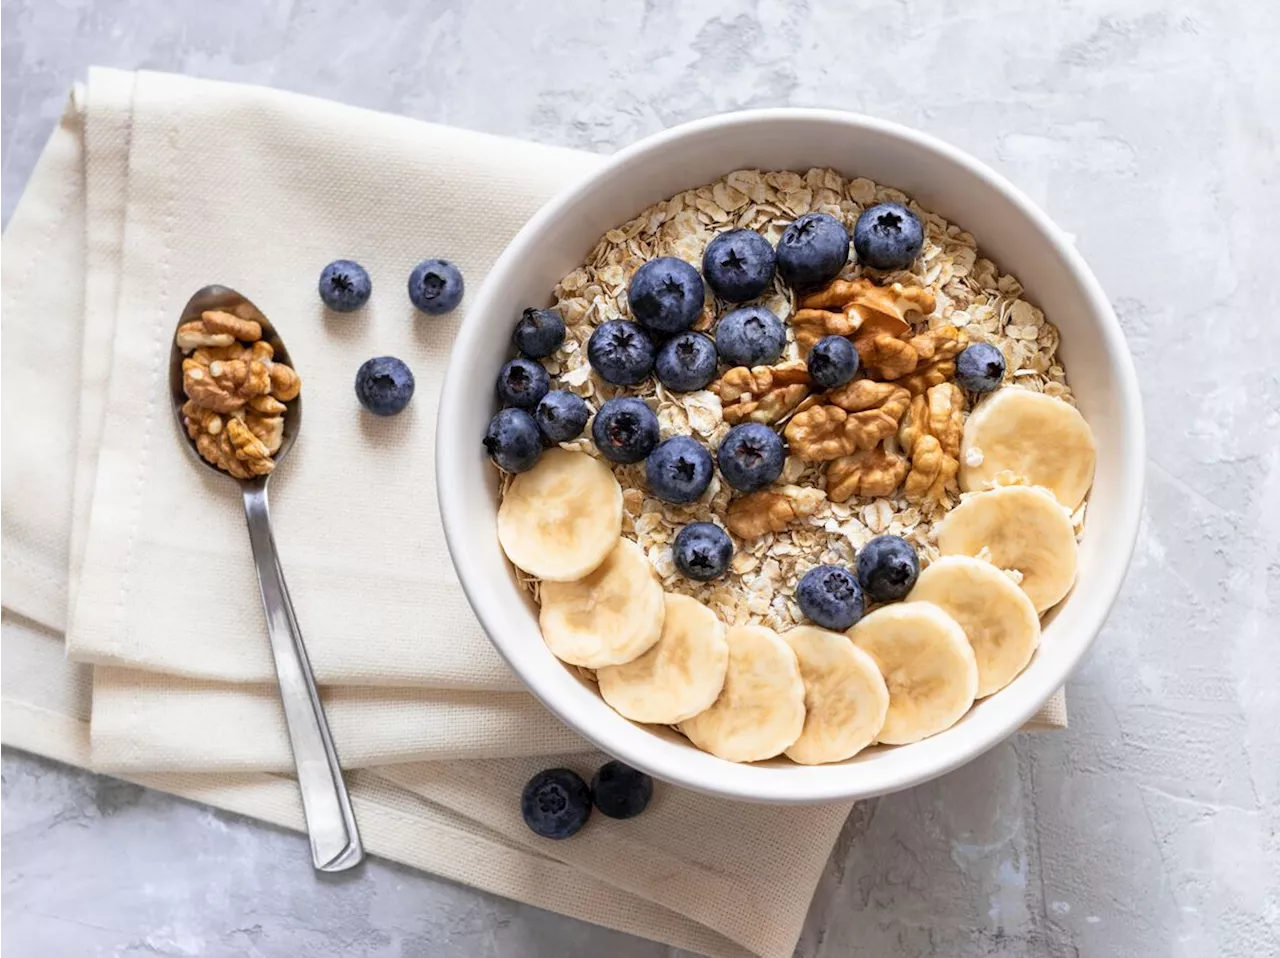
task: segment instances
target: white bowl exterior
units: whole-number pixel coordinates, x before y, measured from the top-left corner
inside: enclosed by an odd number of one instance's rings
[[[491,270],[456,340],[441,397],[437,438],[437,485],[446,535],[463,588],[494,645],[536,696],[562,720],[607,753],[671,783],[733,798],[774,803],[808,803],[865,798],[912,786],[966,763],[1017,730],[1065,681],[1102,626],[1123,580],[1136,536],[1142,498],[1144,454],[1140,399],[1132,361],[1108,301],[1084,262],[1049,219],[998,174],[950,146],[907,128],[861,116],[828,111],[766,110],[711,117],[651,137],[613,156],[590,178],[552,200],[524,227]],[[782,760],[743,766],[700,752],[671,730],[635,725],[612,711],[594,690],[556,660],[541,641],[534,604],[519,588],[496,538],[497,478],[478,441],[494,411],[489,385],[509,355],[509,332],[523,307],[549,304],[550,289],[581,262],[605,231],[626,221],[653,203],[744,168],[805,170],[825,166],[896,188],[976,237],[982,253],[1023,283],[1028,299],[1039,306],[1062,333],[1061,354],[1080,408],[1094,431],[1099,454],[1075,589],[1047,621],[1040,649],[1030,665],[1009,687],[976,705],[956,726],[934,737],[905,747],[870,749],[842,764],[801,767]]]

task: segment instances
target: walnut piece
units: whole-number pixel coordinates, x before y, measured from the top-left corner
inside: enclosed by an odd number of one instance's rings
[[[196,443],[197,449],[205,459],[239,479],[270,473],[274,469],[273,450],[255,432],[249,424],[234,415],[224,417],[189,400],[183,405],[184,421],[188,433]]]
[[[786,485],[779,488],[761,490],[736,499],[729,504],[725,518],[725,524],[731,532],[743,539],[753,539],[770,532],[781,532],[793,521],[814,514],[820,507],[826,496],[822,491],[814,488]]]
[[[282,414],[284,407],[271,397],[257,397],[281,406],[281,413],[272,415],[259,412],[253,408],[253,401],[239,414],[248,428],[267,448],[269,453],[273,455],[279,450],[283,441],[284,419]]]
[[[864,433],[860,441],[860,448],[869,448],[896,431],[899,422],[910,404],[910,395],[897,384],[877,382],[863,379],[852,381],[828,393],[826,397],[827,401],[855,415],[851,417],[858,422]]]
[[[887,452],[882,445],[873,449],[860,451],[831,461],[827,467],[826,482],[827,498],[834,502],[844,502],[855,495],[868,498],[887,497],[894,493],[908,473],[908,463],[903,457]]]
[[[184,352],[203,347],[232,347],[237,340],[250,343],[260,340],[262,333],[260,324],[253,320],[243,319],[225,311],[210,310],[202,312],[201,319],[183,324],[177,330],[176,343]]]
[[[733,426],[749,420],[772,425],[796,409],[812,390],[804,362],[791,362],[775,366],[737,367],[730,369],[709,388],[721,399],[724,421]]]
[[[905,340],[883,333],[854,339],[861,364],[871,378],[898,382],[914,395],[947,380],[954,372],[954,358],[968,343],[963,332],[953,326],[944,326],[937,329],[926,331]]]
[[[290,366],[280,363],[272,363],[269,368],[270,386],[270,394],[276,399],[282,402],[287,402],[296,398],[300,392],[300,378]]]
[[[867,374],[881,380],[894,380],[914,370],[918,364],[918,355],[908,342],[888,332],[882,332],[855,340],[861,367]]]
[[[799,309],[791,316],[789,321],[794,331],[795,341],[805,355],[820,340],[827,336],[835,335],[848,337],[857,332],[854,320],[842,313],[813,309]]]
[[[931,386],[926,392],[914,398],[898,432],[899,444],[911,458],[911,468],[905,479],[904,495],[909,502],[941,501],[949,494],[959,491],[956,480],[959,464],[958,459],[963,426],[964,395],[952,382]]]
[[[864,337],[884,333],[897,337],[904,337],[910,333],[911,325],[907,318],[910,313],[931,314],[937,305],[934,296],[923,288],[895,283],[888,287],[877,286],[867,278],[854,280],[836,280],[827,287],[800,299],[800,308],[791,319],[796,341],[803,351],[808,351],[822,336],[833,335]]]
[[[930,388],[950,381],[955,375],[955,361],[949,359],[930,363],[918,367],[916,371],[906,375],[895,381],[899,385],[905,389],[914,397],[918,397]]]
[[[200,406],[194,401],[189,399],[182,407],[184,424],[189,436],[194,440],[202,434],[207,434],[213,436],[220,434],[224,425],[223,419],[218,413]]]
[[[797,412],[786,426],[785,436],[794,454],[804,461],[824,461],[850,455],[857,451],[870,449],[895,432],[910,402],[909,392],[893,383],[880,383],[867,380],[856,380],[829,393],[826,398],[832,404],[818,406]]]
[[[204,364],[193,355],[182,362],[184,390],[189,397],[200,405],[219,413],[229,413],[238,410],[254,397],[269,394],[272,386],[270,369],[264,361],[253,359],[214,359]]]

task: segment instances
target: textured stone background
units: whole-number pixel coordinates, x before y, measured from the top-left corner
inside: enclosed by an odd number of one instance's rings
[[[1127,584],[1106,630],[1070,686],[1072,729],[1060,734],[1017,738],[943,780],[858,807],[828,868],[798,953],[802,956],[1258,956],[1280,952],[1280,656],[1275,619],[1280,581],[1280,426],[1274,236],[1280,219],[1280,6],[1271,2],[1092,0],[1031,4],[1009,0],[853,3],[843,0],[534,2],[242,0],[3,0],[3,209],[6,220],[71,85],[89,64],[155,68],[267,84],[452,124],[605,152],[694,116],[756,105],[827,105],[893,118],[945,137],[1004,171],[1073,234],[1116,304],[1138,364],[1147,410],[1150,459],[1142,536]],[[664,956],[668,950],[375,861],[346,885],[314,881],[300,837],[9,751],[3,761],[3,948],[10,957],[69,955]]]

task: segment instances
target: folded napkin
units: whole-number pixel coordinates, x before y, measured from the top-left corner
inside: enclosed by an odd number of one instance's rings
[[[364,844],[371,853],[500,895],[698,953],[725,958],[791,958],[814,889],[850,807],[846,804],[797,809],[732,803],[660,785],[645,816],[623,823],[597,817],[571,841],[555,843],[537,838],[522,823],[514,797],[528,776],[548,763],[543,758],[499,761],[432,762],[350,772],[347,778]],[[0,721],[4,742],[82,767],[89,763],[90,668],[65,659],[61,634],[5,610],[0,637],[4,668],[0,675]],[[129,781],[298,830],[305,828],[295,783],[287,777],[257,773],[186,774],[158,766],[155,771],[120,775]],[[555,763],[589,773],[605,756],[591,752],[551,757]]]
[[[300,439],[272,483],[276,537],[343,761],[350,781],[369,850],[498,893],[710,955],[790,955],[819,875],[849,805],[765,810],[665,788],[643,821],[595,824],[571,843],[542,842],[523,829],[511,798],[530,771],[554,761],[587,770],[600,758],[527,696],[485,639],[453,576],[435,510],[432,436],[438,386],[459,315],[429,319],[412,310],[402,286],[414,262],[438,254],[456,261],[474,288],[510,236],[548,195],[593,167],[593,156],[448,129],[274,91],[153,74],[95,70],[74,95],[5,234],[3,256],[3,742],[293,827],[302,825],[292,782],[275,774],[291,767],[235,485],[194,466],[179,445],[165,383],[170,334],[187,296],[214,281],[249,294],[279,328],[304,379],[306,418]],[[356,367],[378,353],[399,355],[414,368],[419,390],[408,412],[387,422],[364,416],[350,393]],[[360,260],[373,276],[374,298],[358,315],[336,316],[320,307],[313,284],[323,264],[342,255]],[[1065,710],[1038,715],[1040,725],[1065,725]],[[620,854],[637,867],[616,875]]]

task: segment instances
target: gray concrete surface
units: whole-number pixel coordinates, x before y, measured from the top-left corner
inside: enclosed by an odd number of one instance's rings
[[[828,867],[798,952],[803,958],[941,956],[1256,956],[1280,954],[1280,609],[1280,388],[1273,344],[1280,333],[1272,235],[1280,218],[1279,7],[1261,2],[1113,0],[850,3],[846,0],[531,2],[224,0],[220,2],[3,0],[3,211],[7,220],[71,82],[91,63],[164,69],[273,85],[458,125],[606,152],[683,119],[756,105],[829,105],[895,118],[947,138],[1006,172],[1073,234],[1117,305],[1141,375],[1149,425],[1149,488],[1135,564],[1107,629],[1069,687],[1072,729],[1060,734],[1018,738],[941,781],[858,807]],[[300,837],[9,751],[3,761],[3,950],[8,957],[69,955],[663,956],[669,950],[378,862],[343,886],[313,881]]]

